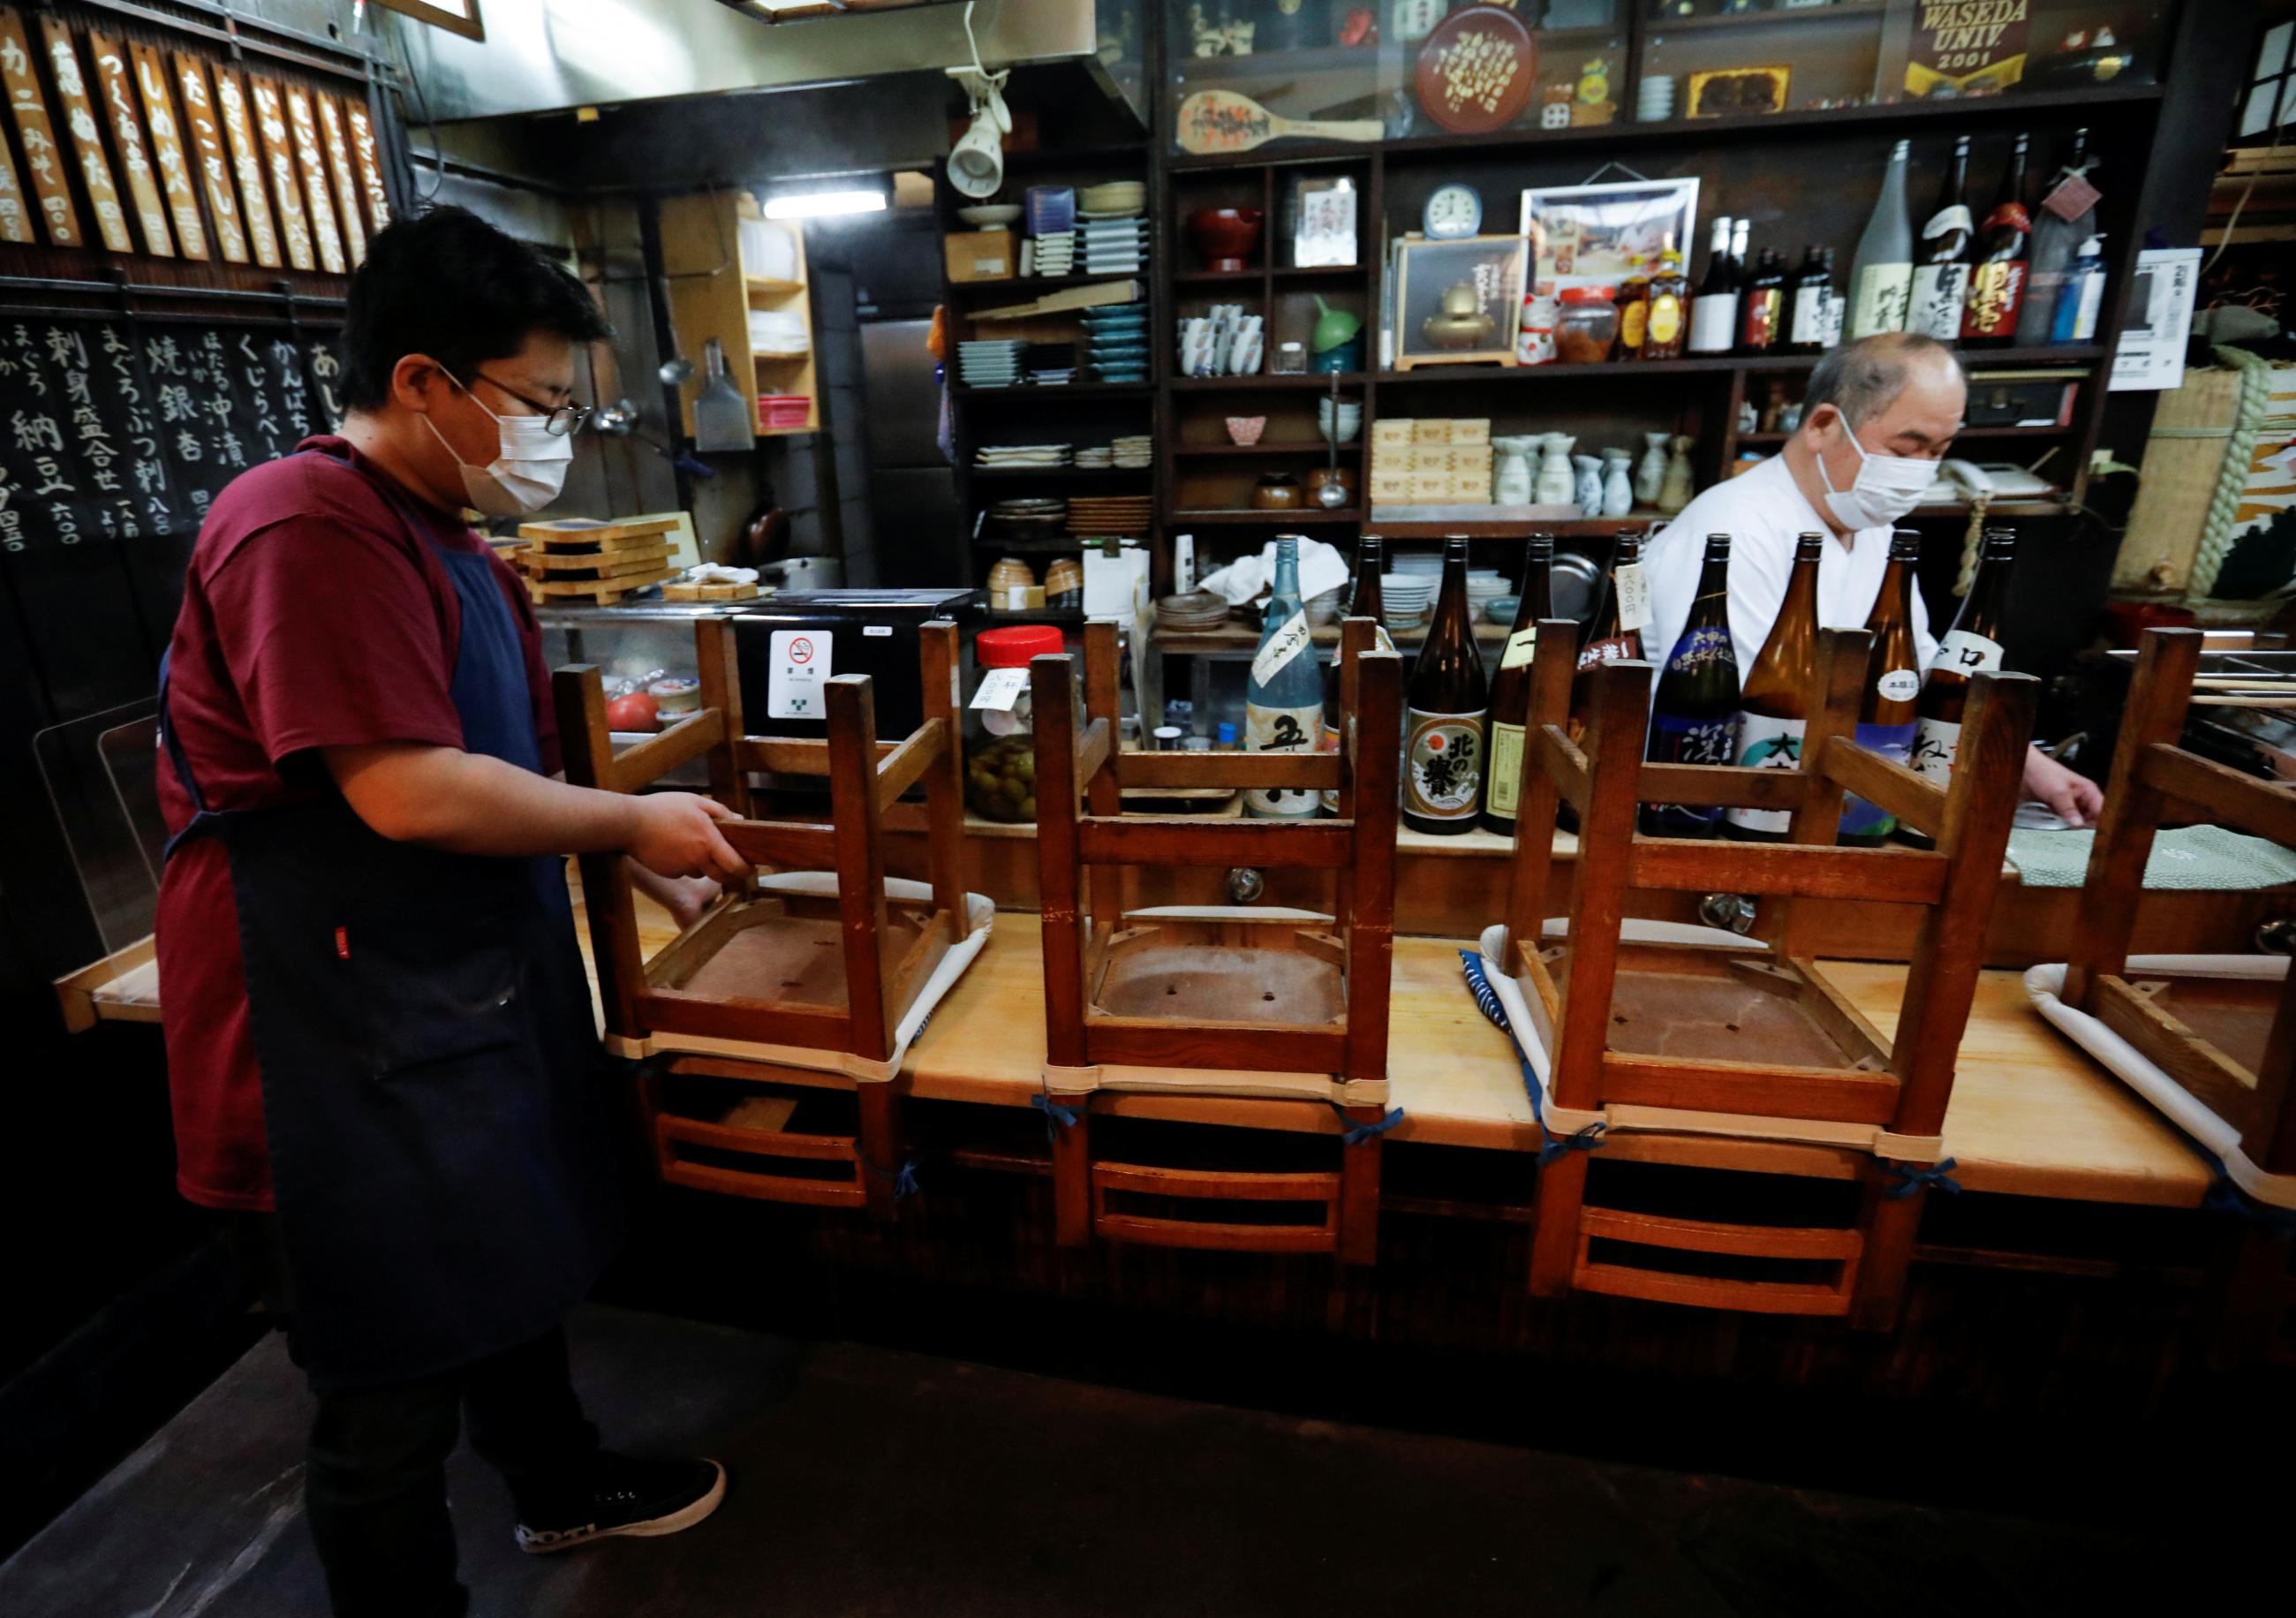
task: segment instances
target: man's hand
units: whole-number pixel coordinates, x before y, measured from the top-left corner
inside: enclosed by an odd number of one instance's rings
[[[644,794],[631,801],[636,824],[625,850],[632,859],[657,875],[668,878],[704,877],[728,879],[747,875],[750,862],[737,853],[717,829],[717,822],[739,818],[734,810],[708,797],[685,793]]]
[[[2053,760],[2037,748],[2029,748],[2023,776],[2023,789],[2027,796],[2042,801],[2071,828],[2093,825],[2103,805],[2103,792],[2095,782]]]

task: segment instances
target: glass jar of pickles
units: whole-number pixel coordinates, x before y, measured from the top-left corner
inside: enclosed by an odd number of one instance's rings
[[[966,802],[971,811],[986,818],[1010,822],[1032,821],[1036,817],[1036,756],[1029,693],[1029,664],[1036,656],[1062,653],[1064,640],[1058,627],[1048,625],[1018,625],[982,630],[974,639],[974,654],[980,672],[968,709],[980,733],[968,740],[965,763]]]

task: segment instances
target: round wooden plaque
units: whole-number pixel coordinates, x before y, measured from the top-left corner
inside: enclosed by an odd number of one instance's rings
[[[1470,134],[1492,132],[1511,124],[1527,106],[1535,87],[1537,54],[1531,33],[1516,13],[1496,5],[1476,4],[1451,13],[1428,36],[1416,58],[1415,88],[1422,105],[1435,122],[1449,131]]]

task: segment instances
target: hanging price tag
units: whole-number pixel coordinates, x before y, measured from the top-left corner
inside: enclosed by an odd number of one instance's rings
[[[2066,175],[2043,201],[2042,207],[2070,224],[2093,209],[2102,199],[2102,193],[2087,180],[2085,173]]]
[[[1505,645],[1499,667],[1503,670],[1527,665],[1533,662],[1538,632],[1535,625],[1511,634]]]
[[[1633,563],[1619,565],[1614,573],[1620,624],[1622,630],[1641,630],[1652,622],[1651,596],[1642,563]]]
[[[1020,668],[996,668],[985,673],[970,705],[972,709],[996,711],[1009,711],[1028,686],[1029,670]]]
[[[1296,612],[1265,641],[1254,657],[1251,668],[1251,680],[1264,687],[1295,658],[1307,650],[1310,644],[1310,633],[1303,612]]]

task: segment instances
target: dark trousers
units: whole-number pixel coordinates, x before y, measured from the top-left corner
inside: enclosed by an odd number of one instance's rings
[[[392,1384],[319,1390],[307,1455],[304,1503],[337,1618],[462,1618],[468,1595],[457,1581],[455,1547],[443,1469],[466,1417],[473,1449],[506,1480],[521,1523],[561,1527],[577,1504],[563,1498],[584,1482],[585,1464],[598,1450],[598,1432],[586,1419],[572,1386],[563,1332],[555,1329],[529,1343],[437,1376]],[[256,1216],[235,1234],[245,1265],[276,1316],[291,1308],[269,1217]]]

